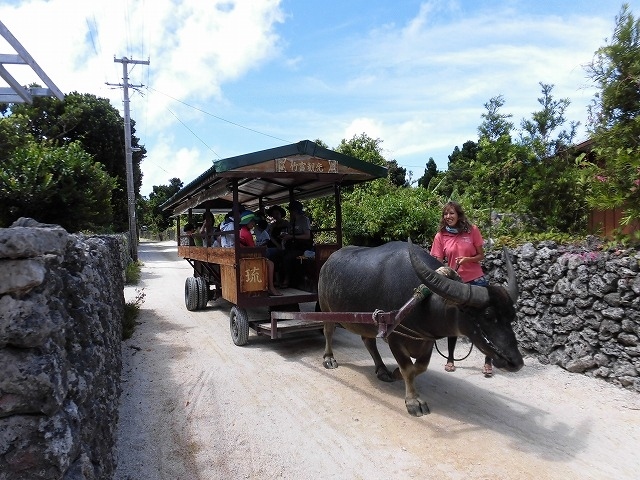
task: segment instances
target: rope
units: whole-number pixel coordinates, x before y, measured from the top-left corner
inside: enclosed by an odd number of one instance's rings
[[[454,357],[453,361],[458,362],[464,360],[469,357],[473,349],[474,345],[470,341],[470,347],[469,351],[465,356],[460,358],[456,358]],[[448,359],[448,355],[444,355],[440,350],[436,340],[435,345],[436,350],[443,358]]]

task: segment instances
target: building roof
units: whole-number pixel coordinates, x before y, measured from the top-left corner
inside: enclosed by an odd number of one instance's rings
[[[248,209],[256,210],[261,206],[267,207],[276,204],[287,204],[291,197],[301,200],[326,196],[334,193],[334,184],[348,186],[388,176],[386,168],[354,158],[320,146],[310,140],[304,140],[297,143],[228,158],[214,162],[213,166],[179,191],[160,207],[164,210],[169,210],[174,215],[183,213],[190,209],[209,209],[216,212],[225,212],[231,209],[233,202],[232,182],[238,180],[238,202]]]

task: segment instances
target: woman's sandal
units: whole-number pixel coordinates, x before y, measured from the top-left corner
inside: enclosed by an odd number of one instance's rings
[[[493,373],[492,369],[492,365],[488,364],[484,364],[482,372],[486,379],[492,377]]]
[[[445,366],[445,371],[450,372],[451,372],[455,371],[456,367],[455,366],[452,362],[448,362]]]

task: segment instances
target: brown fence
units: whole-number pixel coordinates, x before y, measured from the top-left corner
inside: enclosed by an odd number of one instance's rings
[[[621,228],[620,222],[624,214],[620,208],[617,209],[601,211],[597,210],[592,211],[589,217],[589,221],[588,228],[590,233],[605,237],[612,237],[615,229]],[[623,234],[631,234],[640,230],[640,221],[635,221],[621,229]]]

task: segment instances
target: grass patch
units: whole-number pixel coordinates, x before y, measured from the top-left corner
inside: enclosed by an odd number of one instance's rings
[[[146,295],[143,288],[141,289],[135,289],[136,295],[135,299],[125,303],[122,330],[122,340],[128,339],[132,336],[135,329],[136,321],[139,315],[140,308],[144,302]]]
[[[142,264],[139,260],[137,261],[133,261],[129,263],[126,267],[125,274],[125,284],[130,285],[134,285],[139,283],[141,274],[141,268]]]

